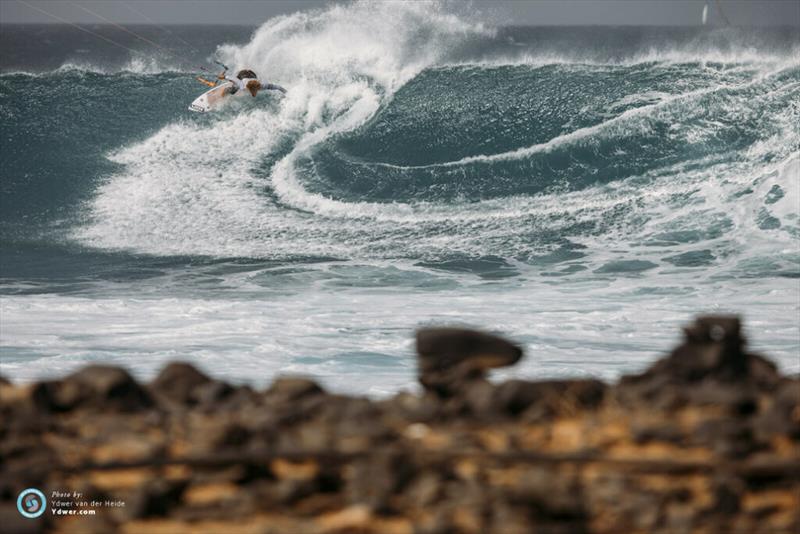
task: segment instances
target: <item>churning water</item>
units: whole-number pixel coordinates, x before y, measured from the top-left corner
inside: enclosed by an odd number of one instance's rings
[[[257,28],[173,28],[191,47],[180,62],[173,57],[132,56],[71,27],[5,27],[0,94],[2,157],[0,373],[22,380],[61,374],[87,362],[114,362],[148,378],[170,359],[186,359],[219,376],[261,385],[278,373],[308,373],[334,389],[379,394],[414,386],[413,329],[422,324],[463,324],[501,332],[524,344],[529,357],[509,374],[532,376],[592,375],[605,378],[640,369],[677,341],[680,325],[702,312],[742,313],[752,347],[776,359],[785,371],[800,371],[800,38],[796,30],[492,27],[434,4],[354,4],[271,19]],[[214,114],[194,115],[185,108],[202,90],[189,67],[212,53],[235,69],[247,67],[290,91],[235,99]],[[104,28],[113,40],[127,37]]]

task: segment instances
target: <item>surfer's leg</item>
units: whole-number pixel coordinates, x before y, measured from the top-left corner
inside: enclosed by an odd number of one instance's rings
[[[262,84],[262,88],[269,90],[277,90],[283,93],[286,93],[286,89],[280,86],[273,84],[266,83],[268,84]]]

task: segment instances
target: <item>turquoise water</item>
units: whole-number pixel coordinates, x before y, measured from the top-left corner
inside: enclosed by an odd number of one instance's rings
[[[262,385],[278,373],[308,373],[334,389],[379,394],[414,387],[413,329],[424,324],[467,324],[503,333],[524,344],[530,357],[505,375],[614,377],[643,367],[677,342],[680,326],[702,311],[742,313],[752,345],[792,372],[800,371],[800,196],[800,39],[795,30],[492,27],[425,4],[407,4],[390,18],[379,5],[356,4],[271,20],[256,28],[209,28],[202,41],[192,29],[172,28],[193,45],[180,57],[129,54],[67,27],[16,27],[4,30],[0,82],[2,156],[0,373],[22,381],[60,374],[88,362],[113,362],[149,378],[169,359],[189,360],[218,375]],[[185,108],[202,90],[191,69],[211,54],[289,88],[289,94],[236,99],[214,114],[196,115]],[[172,38],[152,28],[137,28],[153,38]],[[111,38],[129,44],[122,32],[104,29]]]

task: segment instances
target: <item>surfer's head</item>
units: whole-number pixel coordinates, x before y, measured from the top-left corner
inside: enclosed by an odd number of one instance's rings
[[[240,70],[237,74],[237,78],[241,80],[247,79],[249,78],[254,79],[258,78],[258,77],[254,71],[247,69],[242,69],[244,70]]]
[[[247,82],[246,86],[245,86],[252,96],[255,97],[261,87],[261,83],[256,80],[251,80]]]

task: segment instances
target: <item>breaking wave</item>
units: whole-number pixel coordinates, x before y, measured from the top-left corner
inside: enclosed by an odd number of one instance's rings
[[[680,46],[655,42],[632,53],[558,55],[544,47],[533,50],[516,42],[511,54],[504,30],[477,23],[433,3],[374,4],[363,2],[278,17],[264,23],[245,45],[220,45],[216,56],[236,68],[247,67],[291,89],[284,98],[271,95],[232,102],[213,116],[182,116],[145,137],[106,153],[117,170],[107,173],[88,202],[72,238],[93,247],[150,254],[261,257],[404,258],[440,262],[455,257],[495,257],[532,264],[575,263],[595,271],[703,266],[739,273],[797,274],[798,222],[796,172],[800,139],[800,65],[791,50],[762,52],[747,39],[738,49],[715,33],[703,45],[694,37]],[[133,61],[123,73],[139,76],[159,76],[171,90],[180,73]],[[71,65],[57,71],[62,76],[109,74]]]

